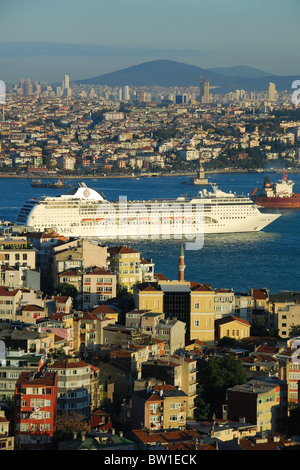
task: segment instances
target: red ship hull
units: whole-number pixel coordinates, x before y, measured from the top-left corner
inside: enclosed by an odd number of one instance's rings
[[[293,209],[300,208],[300,194],[295,194],[291,197],[275,197],[257,196],[253,195],[252,198],[253,202],[258,206],[268,208],[276,208],[283,209],[285,208],[290,209],[288,208]]]

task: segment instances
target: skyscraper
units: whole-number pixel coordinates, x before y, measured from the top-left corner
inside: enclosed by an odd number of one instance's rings
[[[33,86],[30,79],[29,78],[26,80],[25,87],[25,95],[27,95],[28,96],[33,94]]]
[[[124,101],[130,101],[130,93],[129,86],[126,85],[124,88]]]
[[[70,88],[70,83],[69,76],[67,75],[65,75],[64,80],[64,86],[66,89]]]
[[[276,93],[276,88],[274,83],[270,82],[269,84],[268,95],[268,100],[271,101],[275,101],[276,99],[277,91]]]
[[[203,104],[209,104],[210,100],[209,89],[209,80],[202,80],[202,77],[200,77],[200,102]]]

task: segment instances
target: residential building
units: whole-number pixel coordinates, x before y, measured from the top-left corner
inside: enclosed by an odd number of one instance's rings
[[[286,381],[288,389],[288,403],[299,404],[300,402],[300,389],[299,385],[300,381],[300,371],[299,350],[300,338],[299,337],[288,340],[287,344],[287,348],[277,354],[277,356],[279,363],[279,379]]]
[[[10,428],[10,421],[6,418],[5,413],[5,411],[0,409],[0,450],[14,450],[14,437],[15,436],[11,435]]]
[[[286,430],[287,421],[288,403],[287,386],[286,382],[273,377],[256,377],[243,384],[232,387],[227,390],[227,419],[237,421],[241,418],[244,418],[246,422],[257,426],[257,432],[266,432],[270,434]]]
[[[214,304],[215,294],[213,289],[210,285],[180,280],[178,281],[170,281],[162,279],[158,279],[154,282],[146,282],[138,284],[133,287],[133,293],[135,308],[139,310],[149,310],[152,312],[163,312],[166,318],[174,318],[186,324],[186,342],[196,338],[203,341],[210,342],[214,342]]]
[[[190,283],[191,290],[190,293],[190,333],[188,337],[189,340],[198,339],[207,343],[212,343],[214,340],[214,325],[215,303],[215,293],[213,288],[207,284],[201,284],[194,282]]]
[[[183,350],[185,346],[186,328],[185,323],[180,321],[176,319],[166,318],[168,319],[160,319],[154,328],[154,336],[159,339],[163,340],[165,343],[165,350],[166,354],[171,354],[178,353]]]
[[[46,356],[42,354],[27,353],[18,349],[10,348],[9,343],[5,348],[4,357],[0,359],[0,400],[4,401],[7,399],[12,399],[14,396],[16,383],[22,372],[27,372],[34,373],[40,371],[46,360]],[[1,339],[0,344],[3,343]]]
[[[187,409],[187,418],[194,419],[195,399],[197,395],[197,380],[196,375],[197,371],[195,359],[174,355],[166,355],[159,358],[157,357],[150,359],[142,364],[142,371],[141,378],[148,379],[153,377],[160,381],[179,388],[188,395]]]
[[[156,280],[155,282],[146,282],[138,284],[133,287],[133,294],[135,306],[136,310],[145,310],[155,312],[160,312],[158,313],[164,312],[163,307],[163,300],[164,294]]]
[[[94,266],[86,269],[83,273],[82,278],[83,287],[82,285],[82,310],[89,310],[93,308],[103,302],[109,299],[116,297],[117,276],[106,269],[102,268],[98,266]]]
[[[40,320],[48,317],[48,312],[42,307],[38,305],[36,305],[26,304],[26,305],[22,307],[17,315],[17,320],[28,324],[35,324]]]
[[[17,382],[15,390],[14,423],[15,448],[21,450],[51,450],[57,411],[57,374],[53,372],[42,372],[36,373],[22,372]]]
[[[147,429],[156,430],[182,428],[186,427],[187,407],[188,398],[187,394],[171,385],[165,384],[160,384],[142,391],[137,391],[132,394],[132,409],[130,423],[130,429]]]
[[[40,291],[41,284],[40,279],[40,271],[36,269],[32,269],[25,266],[13,266],[0,265],[0,274],[1,278],[0,280],[0,284],[7,287],[20,288],[30,288],[36,291]]]
[[[0,265],[15,266],[15,265],[22,266],[26,266],[31,269],[36,269],[36,252],[28,241],[26,237],[19,237],[15,236],[13,237],[0,237]]]
[[[224,337],[231,338],[239,341],[250,336],[250,330],[251,324],[247,321],[234,316],[228,316],[215,320],[215,337],[217,341]]]
[[[282,312],[290,306],[296,305],[300,300],[300,293],[296,291],[283,291],[274,294],[270,293],[269,295],[268,302],[267,310],[268,308],[268,319],[266,324],[268,328],[272,328],[277,330],[279,329],[278,318],[279,320],[278,313],[280,311]],[[286,320],[282,316],[286,314],[281,313],[281,320],[282,320]],[[286,334],[284,337],[287,338]],[[286,327],[284,326],[286,332]],[[284,321],[281,323],[285,323]]]
[[[78,351],[81,357],[86,358],[94,354],[96,354],[99,349],[99,346],[104,344],[106,341],[106,327],[115,323],[115,318],[111,317],[107,317],[106,319],[99,318],[97,314],[86,312],[78,312],[76,316],[74,316],[74,340],[78,347]]]
[[[58,276],[62,273],[70,270],[77,269],[83,270],[96,265],[102,267],[107,268],[107,247],[92,242],[87,240],[76,239],[71,241],[54,247],[53,250],[53,268],[54,289],[59,281]]]
[[[16,289],[3,286],[0,286],[0,322],[8,321],[12,322],[17,320],[17,315],[19,312],[22,292],[20,289]]]
[[[57,375],[57,413],[60,414],[73,411],[80,414],[85,418],[90,417],[91,403],[91,365],[83,361],[72,359],[64,361],[57,361],[51,364],[47,368],[47,370]]]
[[[142,278],[141,263],[140,252],[124,245],[122,246],[116,246],[108,248],[107,252],[109,256],[109,263],[111,272],[116,273],[117,277],[117,284],[118,288],[123,289],[131,293],[135,283],[141,282]]]
[[[216,289],[215,291],[214,308],[214,318],[217,319],[224,317],[224,316],[233,315],[235,314],[235,295],[233,291],[234,290],[222,289]]]
[[[277,312],[278,322],[278,334],[281,338],[286,339],[290,338],[291,332],[291,328],[300,324],[300,303],[292,305],[288,305],[283,308],[279,308]]]

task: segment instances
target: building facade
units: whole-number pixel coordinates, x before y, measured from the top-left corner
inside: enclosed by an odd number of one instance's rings
[[[57,412],[57,375],[53,372],[46,372],[34,374],[27,372],[22,372],[17,382],[15,390],[14,424],[15,448],[19,450],[50,450],[52,446],[52,442]]]

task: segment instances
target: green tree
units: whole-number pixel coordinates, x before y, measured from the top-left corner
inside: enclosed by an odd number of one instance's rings
[[[214,357],[203,363],[202,361],[199,372],[199,380],[201,388],[200,398],[207,404],[209,404],[210,413],[221,413],[222,405],[226,403],[226,390],[238,384],[244,383],[247,379],[246,374],[241,361],[233,356],[225,356],[223,357]]]
[[[300,325],[292,325],[290,328],[289,332],[289,336],[293,337],[294,336],[300,336]]]
[[[72,411],[70,412],[64,412],[60,415],[58,415],[55,425],[55,436],[57,440],[63,440],[67,439],[71,437],[73,433],[86,432],[90,432],[91,429],[89,425],[85,420],[81,414]]]
[[[71,284],[67,283],[59,283],[57,287],[57,294],[60,295],[65,296],[72,297],[73,302],[73,306],[76,310],[77,306],[77,300],[78,292],[76,288],[76,287]]]

